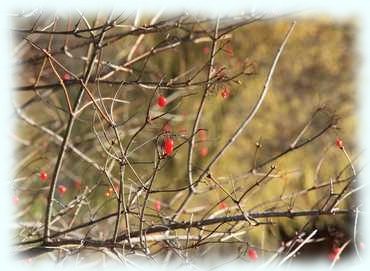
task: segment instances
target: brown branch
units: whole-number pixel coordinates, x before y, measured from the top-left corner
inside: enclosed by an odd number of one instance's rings
[[[75,120],[75,116],[71,115],[69,118],[66,130],[61,148],[58,155],[57,161],[54,168],[52,179],[50,184],[50,188],[47,200],[47,206],[45,214],[44,231],[44,240],[45,242],[49,241],[50,231],[49,225],[51,221],[51,217],[52,213],[54,198],[57,182],[62,165],[62,164],[70,137]],[[83,81],[88,81],[91,74],[94,61],[98,48],[94,47],[90,62],[86,69],[85,75]],[[84,94],[84,90],[82,87],[78,96],[73,108],[73,112],[77,111]],[[103,28],[98,44],[101,43],[104,37],[104,30]]]
[[[116,243],[112,240],[104,240],[106,241],[89,239],[59,239],[59,240],[48,242],[43,245],[27,249],[19,252],[18,255],[23,258],[31,257],[52,251],[52,250],[65,245],[75,245],[79,247],[121,247],[124,245]],[[155,225],[144,229],[145,233],[148,234],[163,232],[170,230],[194,228],[199,228],[215,224],[239,221],[245,221],[245,215],[237,215],[235,216],[218,217],[199,221],[189,222],[175,222],[164,225]],[[287,218],[291,219],[297,217],[312,217],[323,216],[346,215],[351,215],[356,212],[352,210],[339,209],[339,210],[328,211],[318,210],[290,211],[267,211],[263,212],[249,213],[248,216],[254,219],[265,218]],[[124,234],[117,237],[117,242],[123,242],[128,240],[128,234]],[[131,232],[130,237],[139,237],[142,231]]]

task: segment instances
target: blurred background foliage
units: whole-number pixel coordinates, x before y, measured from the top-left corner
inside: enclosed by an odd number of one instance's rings
[[[347,164],[346,156],[334,146],[336,137],[341,137],[350,154],[356,154],[356,122],[355,107],[356,69],[355,24],[350,21],[337,21],[323,17],[311,18],[299,18],[296,28],[289,40],[273,77],[271,88],[257,115],[238,139],[212,169],[211,174],[229,191],[241,186],[240,192],[253,184],[274,164],[276,177],[254,189],[245,202],[246,210],[260,211],[269,210],[286,210],[291,206],[294,210],[313,209],[321,206],[322,201],[329,193],[330,186],[297,196],[295,193],[322,183],[326,183],[337,175]],[[291,21],[283,18],[269,21],[258,21],[232,32],[228,39],[220,42],[221,49],[215,58],[216,69],[222,68],[226,76],[237,73],[245,64],[250,74],[239,77],[237,81],[214,85],[208,97],[199,128],[206,129],[206,140],[197,138],[194,161],[194,175],[199,174],[201,169],[230,137],[253,106],[261,90],[275,54]],[[17,121],[16,132],[27,144],[17,144],[16,154],[17,162],[16,178],[26,177],[15,184],[15,193],[22,199],[18,207],[24,210],[19,221],[38,221],[43,223],[47,195],[46,184],[39,182],[38,173],[40,169],[46,170],[51,176],[59,148],[50,137],[22,121]],[[150,175],[153,165],[144,161],[152,161],[157,146],[152,142],[141,147],[144,142],[160,133],[167,123],[177,146],[184,142],[184,136],[189,136],[202,93],[202,86],[178,89],[159,89],[159,93],[166,96],[170,102],[167,108],[171,112],[147,127],[135,141],[132,149],[138,148],[130,157],[130,161],[143,162],[134,166],[137,174],[145,179]],[[99,186],[89,197],[90,202],[82,208],[76,224],[114,211],[116,207],[114,196],[107,197],[105,194],[109,186],[103,175],[69,151],[63,164],[60,182],[68,187],[68,192],[62,196],[56,195],[61,204],[55,207],[60,208],[87,187]],[[209,57],[210,40],[187,43],[149,58],[141,77],[142,81],[157,81],[164,76],[165,80],[184,74],[179,81],[189,79],[194,73],[185,74],[188,70],[201,68]],[[117,97],[130,103],[115,106],[115,120],[123,125],[119,127],[124,144],[128,142],[130,135],[144,121],[147,106],[153,91],[136,85],[124,85]],[[26,109],[25,113],[37,122],[63,136],[68,115],[57,107],[67,109],[61,88],[56,87],[50,95],[34,103]],[[251,228],[248,240],[255,245],[263,245],[267,250],[280,244],[281,239],[291,236],[307,222],[307,218],[286,219],[275,220],[280,227],[262,226]],[[93,110],[85,110],[79,117],[73,130],[72,141],[75,146],[102,165],[110,165],[92,130]],[[163,165],[153,185],[153,189],[175,189],[187,185],[186,166],[187,144],[183,144]],[[298,142],[302,142],[314,135],[329,123],[333,117],[338,120],[336,129],[332,129],[312,142],[255,171],[256,174],[246,174],[250,169],[287,149],[314,115],[312,122]],[[195,196],[179,220],[203,218],[204,210],[196,211],[196,207],[216,205],[226,196],[219,188]],[[122,63],[137,38],[129,36],[103,49],[103,58],[112,63]],[[158,199],[162,202],[162,215],[172,214],[185,195],[185,192],[153,193],[150,197],[151,202]],[[166,35],[181,37],[187,33],[179,28],[158,34],[146,35],[135,56],[162,42]],[[32,84],[41,64],[25,62],[18,68],[16,78],[20,85]],[[349,218],[333,216],[316,220],[316,226],[324,229],[331,225],[344,229]],[[72,59],[62,54],[56,58],[77,74],[81,75],[83,61]],[[110,80],[137,80],[138,73],[116,72]],[[112,97],[119,85],[115,84],[99,84],[102,95]],[[40,84],[52,83],[57,81],[49,66],[42,75]],[[38,94],[33,92],[17,92],[16,98],[19,105]],[[138,184],[132,171],[128,167],[126,176],[129,184]],[[64,41],[62,37],[56,35],[52,46],[59,49]],[[229,87],[230,95],[226,100],[220,94],[224,87]],[[79,86],[69,86],[70,94],[76,97]],[[145,61],[140,61],[132,65],[133,69],[141,70]],[[205,190],[213,183],[209,181],[200,184],[198,189]],[[198,24],[195,29],[213,29],[209,24]],[[73,55],[84,55],[87,47],[73,51]],[[204,68],[195,80],[204,80],[207,76]],[[119,177],[118,166],[114,165],[111,173]],[[200,156],[200,149],[208,148],[208,155]],[[163,111],[156,107],[153,102],[153,115]],[[353,201],[344,201],[339,207],[347,207]],[[230,214],[238,211],[225,209],[219,212]],[[335,190],[340,191],[344,184],[335,184]],[[27,58],[36,52],[31,50],[22,57]],[[98,84],[89,84],[96,94]],[[147,213],[157,213],[150,204]],[[107,238],[111,234],[106,226],[104,234]],[[347,168],[344,175],[350,177],[351,171]],[[233,206],[233,201],[225,199],[228,206]],[[81,188],[76,187],[76,180],[81,181]],[[99,226],[91,231],[98,231],[103,229]],[[143,24],[151,19],[141,19]],[[104,67],[101,72],[109,71]]]

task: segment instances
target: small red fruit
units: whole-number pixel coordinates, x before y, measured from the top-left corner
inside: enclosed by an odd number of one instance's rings
[[[174,147],[174,143],[173,139],[169,138],[166,138],[164,141],[164,154],[167,155],[171,155],[173,151]]]
[[[41,170],[39,174],[39,177],[40,181],[44,182],[48,179],[48,175],[47,172],[46,172],[43,170]]]
[[[199,139],[200,141],[204,141],[207,140],[207,131],[203,129],[200,129],[198,135],[199,133]]]
[[[199,151],[200,156],[204,157],[208,155],[208,148],[206,147],[201,147]]]
[[[336,139],[336,145],[339,149],[343,149],[344,147],[343,141],[338,137]]]
[[[252,261],[256,261],[258,259],[258,255],[256,250],[252,248],[249,248],[247,252],[248,258]]]
[[[157,102],[157,103],[159,107],[163,107],[166,106],[167,102],[167,99],[163,96],[162,95],[158,97]]]
[[[210,50],[210,48],[206,46],[202,48],[203,55],[204,54],[206,55],[209,54]]]
[[[110,191],[106,191],[105,194],[106,197],[110,197],[111,196],[111,192]]]
[[[220,209],[224,209],[228,208],[228,206],[226,202],[222,201],[221,203],[220,201],[219,207]]]
[[[222,98],[226,99],[227,98],[230,96],[230,92],[228,88],[226,87],[225,86],[221,92],[221,94]]]
[[[161,202],[158,200],[157,199],[154,203],[154,209],[158,212],[160,212],[161,208]]]
[[[20,201],[20,198],[16,195],[14,195],[12,200],[14,205],[18,205]]]
[[[338,247],[334,247],[330,252],[328,256],[328,258],[332,261],[336,259],[338,259],[341,257],[339,256],[340,248]]]
[[[61,194],[65,194],[63,193],[67,192],[67,187],[63,185],[59,185],[58,188],[58,192]]]
[[[63,78],[64,81],[72,79],[71,78],[71,77],[68,73],[64,73]]]

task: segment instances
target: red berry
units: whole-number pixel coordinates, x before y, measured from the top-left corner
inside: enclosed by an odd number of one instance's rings
[[[162,95],[158,97],[157,102],[157,103],[159,107],[163,107],[166,106],[167,102],[167,99],[163,96]]]
[[[46,172],[43,170],[41,170],[39,174],[39,177],[40,181],[44,182],[45,181],[48,179],[48,176],[47,172]]]
[[[220,201],[219,207],[220,209],[224,209],[228,208],[228,206],[226,202],[222,201],[221,203]]]
[[[164,154],[167,155],[171,155],[173,151],[174,147],[174,141],[170,138],[166,138],[164,141]]]
[[[18,205],[20,201],[20,198],[16,195],[14,195],[12,200],[14,205]]]
[[[200,156],[204,157],[208,155],[208,148],[206,147],[201,147],[199,151]]]
[[[206,46],[202,48],[203,55],[204,53],[205,55],[209,54],[210,49],[208,49],[210,48]]]
[[[203,129],[200,129],[198,135],[199,133],[199,139],[200,141],[204,141],[207,140],[207,131]]]
[[[158,212],[160,212],[161,208],[161,202],[158,200],[157,199],[154,203],[154,209]]]
[[[247,252],[247,254],[250,260],[253,261],[257,260],[258,259],[258,255],[255,249],[251,248],[249,248]]]
[[[64,81],[72,79],[71,78],[71,77],[68,73],[64,73],[63,78]]]
[[[337,254],[340,252],[340,248],[338,247],[336,247],[332,249],[333,252]]]
[[[61,195],[62,194],[64,193],[67,192],[67,187],[63,185],[59,185],[58,187],[58,191]]]
[[[344,147],[343,141],[338,137],[336,139],[336,145],[339,149],[343,149]]]
[[[338,259],[339,259],[339,255],[340,249],[339,247],[334,247],[330,252],[328,256],[328,258],[332,261],[337,258]]]
[[[331,252],[330,252],[328,256],[329,260],[332,261],[335,259],[336,255],[335,253]]]
[[[226,99],[227,98],[230,96],[230,92],[228,88],[226,87],[225,86],[221,92],[221,94],[222,98]]]

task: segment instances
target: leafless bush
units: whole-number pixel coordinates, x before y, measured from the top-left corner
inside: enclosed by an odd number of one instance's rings
[[[273,57],[265,60],[269,67],[265,74],[252,59],[235,58],[230,66],[223,65],[225,57],[234,58],[231,40],[250,25],[267,21],[272,23],[280,17],[266,14],[247,14],[214,18],[184,14],[165,14],[161,11],[143,19],[139,15],[113,12],[89,17],[78,11],[65,17],[37,12],[30,15],[18,14],[14,19],[15,48],[17,73],[15,112],[21,122],[17,129],[18,161],[14,185],[17,192],[16,201],[22,200],[24,208],[19,210],[16,249],[23,259],[47,254],[58,261],[81,254],[89,259],[98,252],[102,260],[106,255],[129,265],[134,263],[135,256],[143,256],[152,261],[190,263],[201,257],[225,251],[224,257],[251,261],[262,257],[261,265],[282,264],[297,254],[304,246],[332,238],[335,251],[333,266],[350,241],[359,255],[355,227],[354,236],[320,236],[317,221],[358,220],[358,210],[351,196],[359,189],[354,186],[357,173],[345,141],[335,140],[341,117],[326,104],[313,108],[303,123],[291,123],[280,131],[290,141],[275,152],[273,146],[259,156],[263,146],[260,141],[243,153],[245,161],[225,160],[225,155],[230,152],[259,113],[267,95],[272,81],[295,30],[295,21],[284,25]],[[325,156],[319,153],[314,185],[301,184],[290,189],[280,184],[270,185],[274,180],[282,180],[290,174],[297,180],[302,180],[295,172],[290,173],[278,161],[316,143],[324,136],[328,137],[340,162],[326,179],[318,178]],[[214,110],[206,105],[216,96],[226,101],[230,95],[238,96],[231,88],[242,87],[258,75],[265,78],[242,110],[236,111],[237,121],[229,125],[227,115],[204,125],[205,114]],[[215,168],[226,161],[236,164],[239,170],[233,177],[222,175]],[[208,138],[208,131],[222,122],[228,136]],[[278,235],[285,222],[297,225],[295,234],[285,237]],[[188,129],[173,128],[170,123],[183,123]],[[213,140],[212,151],[200,145]],[[322,142],[316,148],[328,150]],[[307,200],[314,195],[314,205]],[[254,37],[252,32],[245,41]],[[266,114],[266,120],[274,117]],[[258,131],[258,137],[266,131]]]

